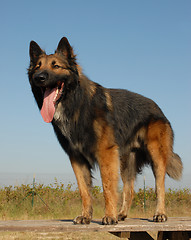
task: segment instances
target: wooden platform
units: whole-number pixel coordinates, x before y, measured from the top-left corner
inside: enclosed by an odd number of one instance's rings
[[[167,222],[163,223],[154,223],[151,219],[131,218],[125,220],[125,221],[115,225],[106,226],[102,225],[100,220],[94,220],[88,225],[74,225],[72,220],[26,220],[4,221],[0,221],[0,231],[28,231],[51,232],[63,232],[86,231],[90,231],[94,232],[103,231],[109,232],[119,237],[124,237],[130,239],[138,239],[149,240],[153,239],[147,232],[158,232],[158,239],[163,240],[167,239],[178,240],[186,239],[191,239],[191,218],[187,218],[169,218]]]

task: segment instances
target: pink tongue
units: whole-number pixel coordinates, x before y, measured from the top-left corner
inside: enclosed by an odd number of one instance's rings
[[[50,123],[53,119],[54,114],[55,112],[55,108],[54,103],[53,101],[56,94],[56,92],[57,88],[51,89],[49,88],[45,90],[44,96],[43,105],[41,109],[41,114],[43,118],[44,121],[48,123]]]

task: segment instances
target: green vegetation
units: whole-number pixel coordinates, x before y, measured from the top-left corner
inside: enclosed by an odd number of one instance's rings
[[[81,213],[81,200],[78,189],[74,187],[71,183],[66,186],[62,183],[58,183],[57,179],[55,179],[55,183],[47,186],[40,184],[35,184],[34,189],[32,185],[11,186],[0,188],[0,220],[17,219],[71,219]],[[166,210],[168,216],[191,216],[190,210],[191,208],[191,191],[188,189],[183,189],[175,190],[169,189],[166,193]],[[152,218],[155,209],[156,199],[155,191],[148,187],[145,192],[146,202],[146,209],[144,209],[144,190],[140,189],[135,195],[129,215],[129,217],[148,217]],[[104,214],[104,201],[101,187],[95,186],[92,191],[94,214],[93,218],[101,218]],[[121,190],[119,194],[121,200]]]

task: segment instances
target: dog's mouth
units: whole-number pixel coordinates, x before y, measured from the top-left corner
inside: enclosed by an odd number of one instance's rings
[[[55,110],[55,105],[56,103],[60,98],[62,94],[64,86],[64,83],[59,82],[57,87],[53,88],[46,88],[44,92],[43,103],[41,110],[41,114],[43,118],[44,121],[48,123],[52,122],[54,116]]]

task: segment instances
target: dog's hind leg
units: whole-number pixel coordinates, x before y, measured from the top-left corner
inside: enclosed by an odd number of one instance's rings
[[[153,171],[155,176],[156,186],[157,204],[156,211],[152,219],[156,222],[163,222],[167,220],[167,216],[165,214],[165,182],[166,168],[168,160],[169,159],[172,152],[172,131],[169,125],[170,124],[164,123],[162,121],[158,121],[156,122],[150,123],[148,127],[147,140],[148,140],[147,147],[153,163]]]
[[[78,216],[74,219],[74,224],[88,224],[91,222],[92,216],[93,211],[92,206],[91,189],[92,185],[91,174],[91,170],[89,164],[81,157],[77,158],[73,157],[70,157],[70,160],[76,177],[80,193],[82,201],[82,215]]]
[[[124,221],[128,214],[128,212],[131,206],[134,195],[134,183],[136,175],[135,162],[135,154],[136,153],[132,152],[127,156],[129,157],[125,156],[121,157],[120,169],[122,181],[123,181],[123,188],[122,201],[122,205],[118,215],[118,220],[120,221]]]

